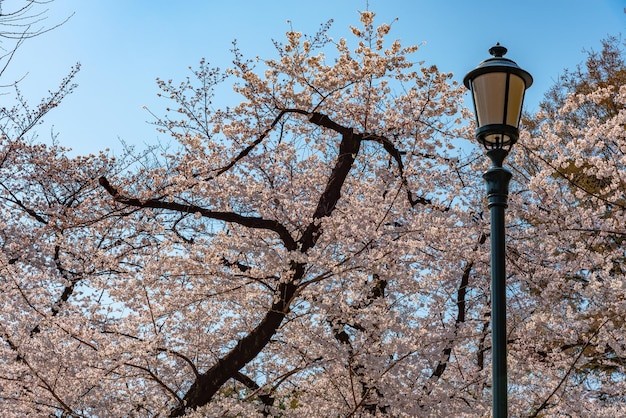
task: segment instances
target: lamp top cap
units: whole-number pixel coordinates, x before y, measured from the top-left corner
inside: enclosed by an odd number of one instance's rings
[[[514,61],[503,57],[509,51],[499,43],[495,43],[497,44],[488,50],[492,57],[485,60],[478,65],[478,67],[468,73],[464,78],[463,82],[466,87],[470,88],[470,81],[476,77],[483,74],[495,72],[504,72],[516,74],[524,80],[525,88],[532,86],[533,78],[529,73],[518,66]]]
[[[494,57],[499,58],[503,57],[508,51],[504,46],[501,46],[499,42],[494,46],[489,49],[489,53]]]

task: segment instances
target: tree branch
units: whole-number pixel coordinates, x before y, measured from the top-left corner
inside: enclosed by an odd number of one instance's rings
[[[264,140],[270,132],[277,124],[284,115],[290,113],[296,113],[301,114],[308,115],[308,112],[298,109],[282,109],[266,130],[251,144],[240,152],[230,163],[218,170],[215,176],[210,177],[205,180],[213,179],[227,171],[235,165],[239,161],[249,154],[252,150]]]
[[[238,371],[234,377],[234,379],[238,381],[251,390],[256,392],[261,388],[256,382],[249,377]],[[275,400],[271,393],[267,393],[263,394],[257,394],[262,403],[267,407],[273,406]],[[268,413],[266,407],[262,415],[269,416],[269,411]]]
[[[340,125],[333,121],[328,116],[315,112],[310,115],[309,121],[317,125],[330,129],[341,134],[342,138],[339,146],[339,150],[336,162],[329,177],[324,191],[320,197],[315,211],[313,215],[313,220],[308,226],[300,239],[302,252],[306,252],[315,245],[319,236],[320,225],[318,220],[331,215],[341,197],[341,191],[346,179],[359,152],[362,138],[362,135],[354,133],[352,128],[348,128]]]
[[[167,392],[180,402],[182,402],[182,400],[179,396],[176,391],[171,388],[156,375],[150,368],[142,366],[128,362],[124,362],[123,364],[130,367],[136,368],[145,372],[160,386]]]
[[[178,417],[184,415],[187,408],[193,409],[207,404],[217,392],[228,380],[237,376],[240,369],[257,356],[267,344],[282,322],[289,310],[291,302],[297,291],[297,286],[292,283],[300,279],[304,273],[304,266],[297,266],[294,271],[294,276],[289,282],[280,284],[279,289],[278,300],[274,302],[260,323],[247,335],[241,339],[235,347],[208,370],[196,379],[186,394],[181,405],[171,411],[170,417]]]
[[[264,219],[264,218],[239,215],[233,212],[213,211],[191,204],[182,204],[175,202],[167,202],[157,199],[152,199],[142,200],[135,198],[124,196],[103,176],[98,180],[105,189],[117,202],[128,205],[143,208],[152,208],[169,210],[181,213],[198,213],[202,216],[208,218],[237,224],[254,229],[265,229],[276,233],[281,239],[286,248],[290,251],[296,250],[297,246],[295,241],[287,229],[277,221]]]
[[[608,321],[608,319],[601,324],[598,328],[588,339],[586,343],[580,350],[580,351],[562,378],[546,399],[542,403],[528,418],[536,418],[542,410],[546,409],[549,405],[550,400],[556,393],[559,389],[565,382],[576,365],[585,352],[585,349],[591,344],[591,340],[596,337],[599,333],[601,329]]]
[[[416,206],[418,204],[424,205],[431,204],[432,200],[419,196],[415,197],[410,189],[407,181],[404,175],[404,165],[402,159],[402,152],[396,148],[396,146],[387,138],[383,136],[368,134],[363,137],[363,140],[368,140],[376,142],[382,145],[385,151],[395,160],[399,170],[399,175],[402,180],[402,184],[405,188],[407,193],[407,197],[412,207]]]
[[[470,274],[474,266],[474,262],[470,260],[465,266],[457,292],[457,299],[456,303],[457,309],[457,316],[454,325],[454,336],[456,336],[459,328],[466,320],[467,301],[466,300],[469,283]],[[430,378],[440,378],[446,369],[449,362],[452,350],[453,342],[451,339],[448,346],[442,350],[443,360],[440,360],[437,365]],[[482,233],[479,238],[478,243],[474,246],[474,251],[478,250],[479,245],[483,245],[487,238],[486,234]]]
[[[457,317],[454,324],[454,333],[455,337],[460,325],[465,322],[466,310],[466,302],[467,288],[469,284],[469,279],[471,271],[473,267],[473,262],[469,262],[464,269],[457,292]],[[440,378],[446,369],[450,359],[453,344],[451,340],[448,346],[444,348],[442,353],[443,359],[439,361],[430,378]]]

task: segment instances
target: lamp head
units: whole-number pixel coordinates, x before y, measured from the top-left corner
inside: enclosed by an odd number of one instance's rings
[[[508,151],[517,140],[519,135],[518,129],[524,97],[525,90],[533,84],[533,78],[529,73],[521,68],[513,61],[503,56],[508,52],[506,48],[498,43],[488,50],[493,57],[482,62],[464,77],[463,84],[471,90],[474,106],[477,126],[476,135],[478,142],[488,149],[504,149]]]

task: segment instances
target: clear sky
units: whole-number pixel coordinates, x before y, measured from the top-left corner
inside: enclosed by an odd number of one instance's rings
[[[48,116],[38,131],[41,140],[47,140],[53,125],[61,144],[71,147],[78,153],[92,153],[104,148],[121,149],[120,140],[139,146],[170,141],[147,123],[152,117],[141,107],[146,106],[160,116],[169,103],[157,97],[156,78],[181,80],[189,74],[188,66],[195,66],[203,56],[214,66],[227,67],[231,61],[230,49],[235,38],[246,56],[275,57],[271,39],[282,40],[291,25],[297,32],[314,33],[321,23],[334,19],[331,35],[335,38],[351,36],[347,25],[359,26],[358,11],[368,9],[376,12],[378,23],[395,21],[389,37],[401,39],[405,45],[425,43],[414,58],[438,66],[442,71],[453,72],[459,81],[482,60],[489,57],[487,50],[498,41],[509,49],[508,56],[533,75],[535,83],[527,93],[526,109],[535,110],[544,93],[565,68],[573,68],[585,58],[584,49],[600,50],[600,41],[608,35],[626,34],[626,0],[371,0],[203,0],[57,0],[45,6],[49,9],[46,24],[52,25],[75,13],[66,24],[23,45],[2,80],[4,85],[27,74],[22,83],[23,92],[33,105],[50,89],[54,88],[74,63],[81,62],[82,69],[76,78],[79,88]]]

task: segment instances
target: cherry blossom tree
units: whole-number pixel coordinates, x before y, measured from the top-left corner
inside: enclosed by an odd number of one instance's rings
[[[462,153],[457,146],[473,136],[461,105],[465,91],[446,73],[419,63],[419,48],[389,40],[391,24],[374,25],[374,13],[366,10],[349,38],[330,39],[330,22],[310,37],[290,29],[284,42],[275,42],[276,58],[248,60],[235,44],[232,67],[222,71],[203,60],[183,82],[157,81],[168,106],[155,125],[175,140],[176,145],[117,160],[105,155],[70,158],[64,149],[24,140],[12,121],[29,117],[23,108],[7,119],[0,170],[2,204],[1,317],[0,408],[10,416],[116,417],[121,416],[490,416],[490,315],[488,223],[481,172],[487,164],[480,150]],[[510,398],[512,416],[619,416],[625,413],[623,374],[624,338],[623,256],[624,110],[626,92],[622,86],[604,86],[566,97],[564,105],[524,133],[510,163],[519,170],[508,215]],[[560,121],[592,100],[611,100],[621,107],[613,116],[572,127]],[[601,182],[601,189],[580,189],[564,170],[573,163]],[[213,102],[229,84],[240,99],[230,108]],[[71,90],[69,80],[62,85],[60,98]],[[572,135],[564,144],[563,129]]]
[[[626,92],[623,81],[626,70],[624,55],[617,38],[607,38],[600,53],[590,52],[587,61],[574,72],[567,72],[547,94],[539,113],[529,120],[532,134],[520,140],[522,150],[511,164],[517,168],[523,184],[515,195],[516,225],[510,229],[515,238],[510,245],[514,255],[510,260],[521,272],[515,299],[522,309],[515,316],[510,349],[516,359],[512,369],[527,375],[521,380],[523,388],[535,381],[533,392],[540,396],[526,403],[528,416],[543,416],[565,411],[571,416],[622,416],[625,410],[624,367],[626,363],[624,276],[625,238],[626,148]]]
[[[234,67],[222,73],[203,61],[190,79],[180,84],[161,81],[162,94],[176,102],[170,115],[157,121],[162,131],[171,133],[181,145],[181,152],[164,156],[164,164],[121,179],[100,178],[101,184],[120,205],[140,208],[141,224],[161,225],[158,262],[140,268],[151,275],[141,280],[142,295],[132,290],[140,284],[120,275],[118,303],[143,307],[144,312],[134,319],[155,317],[152,327],[123,317],[115,329],[122,339],[160,340],[163,345],[146,369],[156,375],[158,361],[166,361],[178,375],[158,374],[165,396],[174,400],[173,416],[201,407],[202,414],[253,413],[335,414],[395,413],[448,407],[437,396],[427,397],[438,390],[456,338],[464,339],[456,320],[440,317],[449,310],[462,317],[464,313],[449,296],[457,292],[471,266],[459,253],[478,245],[481,233],[464,208],[463,170],[448,150],[459,135],[453,128],[463,90],[435,67],[415,69],[410,57],[418,48],[385,41],[390,25],[373,26],[373,12],[361,13],[362,28],[351,28],[357,44],[351,48],[345,38],[335,42],[327,37],[328,24],[310,38],[290,30],[285,44],[276,43],[278,59],[249,61],[234,47]],[[213,89],[223,80],[233,78],[243,103],[231,109],[212,110]],[[446,226],[456,230],[456,237],[439,233]],[[460,396],[452,402],[467,409]],[[142,253],[139,264],[150,259]]]
[[[5,71],[25,42],[59,26],[64,22],[47,24],[45,5],[52,2],[27,0],[15,2],[0,1],[0,40],[4,54],[0,58],[0,73],[3,102],[0,112],[0,286],[0,337],[1,343],[0,387],[2,416],[46,416],[71,410],[66,403],[72,401],[66,394],[81,390],[74,377],[80,377],[79,355],[73,356],[73,345],[81,339],[75,332],[85,327],[84,317],[75,313],[88,314],[80,300],[82,281],[96,270],[89,252],[106,244],[93,235],[85,235],[89,231],[84,227],[98,219],[96,214],[105,213],[107,217],[115,216],[115,211],[95,209],[92,195],[103,194],[97,180],[98,176],[117,172],[126,166],[103,155],[69,158],[66,150],[58,145],[57,137],[53,134],[50,145],[39,144],[36,128],[76,87],[74,80],[80,66],[72,67],[59,86],[33,105],[20,88],[28,79],[7,80]],[[66,374],[72,379],[63,380]]]

